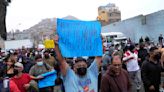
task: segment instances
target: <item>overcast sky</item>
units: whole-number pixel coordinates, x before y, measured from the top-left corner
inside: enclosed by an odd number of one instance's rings
[[[121,14],[122,20],[132,17],[142,14],[147,14],[151,13],[164,9],[164,0],[12,0],[12,2],[8,8],[7,17],[7,30],[8,32],[12,30],[18,29],[23,30],[23,29],[27,29],[36,24],[43,19],[48,18],[60,18],[70,15],[74,16],[81,20],[95,20],[98,15],[98,12],[97,8],[102,5],[105,5],[109,3],[115,3],[117,7],[118,6],[121,11]]]

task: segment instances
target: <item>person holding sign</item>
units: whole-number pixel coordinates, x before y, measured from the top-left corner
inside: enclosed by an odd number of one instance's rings
[[[47,73],[53,70],[54,69],[43,61],[42,55],[38,54],[38,56],[37,54],[35,58],[36,64],[30,69],[29,73],[31,76],[40,77],[44,77],[39,75],[46,73]],[[53,88],[54,87],[47,87],[43,88],[39,88],[39,92],[52,92]],[[37,81],[31,81],[33,84],[33,85],[37,87],[36,83],[37,84],[36,82],[37,82]]]
[[[75,61],[76,62],[74,66],[74,71],[72,70],[66,62],[66,61],[61,54],[59,47],[57,42],[58,42],[59,37],[57,35],[55,38],[55,49],[58,60],[60,64],[61,72],[63,76],[63,80],[65,89],[66,92],[98,92],[98,81],[99,67],[101,63],[101,59],[103,58],[99,57],[96,57],[94,61],[89,68],[87,68],[87,64],[85,59],[80,58]]]
[[[15,76],[10,79],[10,82],[14,82],[20,91],[21,92],[26,92],[30,89],[34,90],[32,91],[35,92],[37,91],[31,87],[33,86],[30,84],[31,79],[32,80],[39,80],[43,78],[41,76],[37,77],[32,76],[26,73],[24,73],[22,72],[24,68],[23,64],[19,62],[16,62],[14,65],[14,74]]]

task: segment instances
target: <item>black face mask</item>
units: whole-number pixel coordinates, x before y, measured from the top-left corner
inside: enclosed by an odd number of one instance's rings
[[[155,61],[156,59],[157,61],[161,59],[161,53],[157,53],[154,57]]]
[[[144,48],[145,47],[141,47],[139,48],[143,50]]]
[[[49,55],[44,55],[44,56],[47,60],[49,57]]]
[[[14,69],[14,75],[18,75],[19,71],[16,69]]]
[[[86,75],[87,69],[88,68],[82,67],[81,68],[77,68],[77,73],[79,76],[83,76]]]

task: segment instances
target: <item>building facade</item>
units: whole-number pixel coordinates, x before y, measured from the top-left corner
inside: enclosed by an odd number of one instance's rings
[[[102,33],[111,32],[120,32],[124,33],[127,37],[131,38],[131,40],[135,42],[139,42],[139,40],[141,37],[141,35],[144,39],[147,35],[149,37],[151,41],[156,42],[154,43],[158,42],[158,38],[160,34],[163,34],[164,36],[164,10],[160,10],[162,11],[155,12],[147,15],[141,15],[131,18],[124,20],[119,22],[113,23],[109,25],[102,27]]]
[[[98,9],[98,19],[101,23],[103,27],[104,26],[115,22],[121,21],[121,13],[119,9],[117,9],[119,8],[115,6],[117,5],[109,3],[108,5],[104,6],[100,6]]]

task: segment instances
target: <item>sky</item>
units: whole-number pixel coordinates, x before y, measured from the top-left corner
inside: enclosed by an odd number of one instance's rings
[[[124,20],[141,14],[145,14],[144,15],[159,11],[164,9],[164,0],[12,0],[12,1],[8,8],[6,20],[7,30],[7,32],[18,29],[22,31],[31,27],[39,22],[43,19],[48,18],[61,18],[70,15],[75,17],[81,20],[85,20],[87,21],[94,20],[97,18],[98,14],[98,7],[101,6],[107,5],[109,3],[115,3],[118,8],[119,6],[119,8],[121,12],[121,16],[122,20]]]

